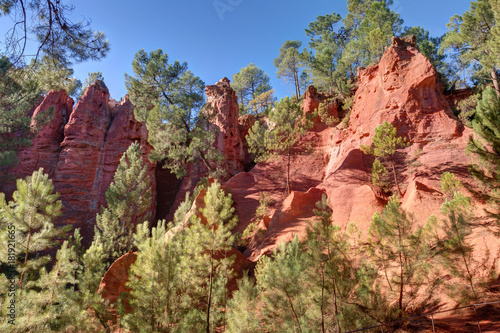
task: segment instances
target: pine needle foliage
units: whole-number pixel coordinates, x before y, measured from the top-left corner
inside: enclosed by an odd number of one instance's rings
[[[31,119],[26,115],[26,111],[33,106],[40,95],[40,90],[34,80],[24,80],[23,69],[13,68],[11,63],[6,56],[0,56],[0,167],[14,163],[16,158],[17,152],[30,145],[34,134],[30,126]],[[0,176],[3,176],[0,170]]]
[[[106,261],[110,264],[119,257],[133,248],[133,234],[135,230],[135,224],[147,221],[151,218],[151,212],[148,210],[151,204],[152,197],[150,185],[150,178],[142,154],[139,144],[133,143],[122,156],[114,177],[113,181],[106,192],[107,208],[103,208],[101,212],[96,218],[96,223],[94,241],[97,245],[102,244],[104,251],[108,257]]]
[[[312,328],[309,319],[318,316],[317,310],[309,305],[316,292],[314,285],[308,278],[307,270],[311,267],[309,257],[305,250],[304,244],[296,237],[289,243],[280,245],[278,249],[274,251],[272,257],[263,256],[259,260],[256,270],[257,285],[260,291],[260,297],[262,304],[260,310],[265,330],[269,332],[302,332]]]
[[[188,70],[187,63],[181,63],[177,61],[169,64],[169,56],[160,49],[148,53],[143,50],[137,51],[132,64],[135,77],[125,74],[127,90],[134,105],[134,116],[140,121],[146,122],[148,130],[148,141],[155,148],[149,158],[163,163],[164,167],[169,168],[178,178],[182,178],[186,173],[186,164],[200,161],[204,163],[210,173],[217,172],[213,162],[223,159],[214,146],[215,134],[207,131],[210,112],[201,112],[204,102],[203,92],[205,85],[201,79]]]
[[[309,59],[309,54],[305,50],[301,53],[299,53],[299,49],[303,43],[298,40],[293,41],[289,40],[284,42],[280,49],[280,53],[278,57],[274,59],[274,65],[277,69],[277,77],[281,79],[286,83],[291,84],[295,91],[296,98],[296,102],[298,102],[302,92],[305,90],[308,79],[306,69]]]
[[[472,225],[474,218],[470,198],[460,192],[461,184],[455,177],[448,174],[441,177],[442,187],[446,188],[451,181],[456,184],[453,190],[453,195],[451,199],[447,198],[441,207],[441,212],[446,218],[442,219],[440,227],[446,233],[442,239],[443,245],[442,257],[444,266],[450,271],[452,275],[466,282],[466,288],[462,285],[456,285],[450,286],[451,291],[454,296],[458,296],[461,302],[466,302],[470,300],[477,301],[479,298],[476,273],[473,267],[476,262],[472,256],[473,246],[467,238],[472,232]]]
[[[258,303],[257,297],[258,295],[258,290],[255,284],[255,281],[248,276],[248,272],[244,272],[242,279],[238,280],[238,290],[234,292],[231,300],[229,300],[228,304],[227,333],[246,333],[263,332],[263,328],[257,315]]]
[[[293,102],[290,98],[286,97],[276,104],[274,109],[269,112],[267,128],[256,121],[247,136],[247,142],[249,146],[249,151],[255,155],[255,162],[263,161],[283,155],[286,159],[286,190],[288,195],[291,190],[290,165],[294,147],[301,137],[312,125],[310,121],[304,117],[301,109],[299,105]]]
[[[331,223],[332,210],[328,204],[326,195],[323,195],[322,200],[317,202],[314,214],[320,219],[308,228],[307,242],[311,263],[312,276],[309,277],[315,284],[317,292],[313,299],[315,307],[319,310],[320,316],[315,322],[318,331],[325,332],[340,332],[361,327],[374,322],[353,303],[353,295],[360,292],[356,298],[358,303],[366,303],[366,294],[364,294],[357,278],[358,268],[355,262],[348,234],[341,231],[340,227]]]
[[[166,234],[171,225],[167,225],[165,221],[159,221],[157,226],[150,231],[147,221],[139,226],[134,237],[138,250],[137,259],[131,267],[127,286],[131,289],[129,303],[133,311],[125,315],[121,321],[122,326],[134,332],[180,332],[179,324],[193,304],[189,297],[188,285],[182,279],[181,263],[182,253],[182,235],[177,234],[167,241]]]
[[[397,177],[394,159],[395,154],[398,149],[407,147],[409,144],[404,137],[397,137],[397,129],[391,124],[385,121],[375,129],[375,134],[370,145],[367,146],[361,145],[361,149],[364,153],[373,155],[377,157],[388,159],[392,170],[394,179],[398,192],[401,197],[403,196]],[[372,180],[375,180],[374,185],[380,184],[380,178],[383,177],[382,173],[385,168],[380,167],[380,159],[372,173]]]
[[[373,217],[369,230],[368,249],[373,262],[379,267],[381,267],[389,288],[396,296],[400,319],[407,310],[407,303],[414,298],[419,287],[428,282],[426,276],[430,271],[429,260],[429,247],[425,239],[425,228],[416,228],[414,219],[401,208],[397,196],[392,196],[382,213],[376,213]]]
[[[60,228],[54,226],[54,220],[61,215],[62,205],[58,193],[54,193],[54,187],[47,174],[43,174],[43,169],[39,169],[25,179],[17,179],[17,189],[13,195],[13,200],[7,203],[4,194],[0,192],[0,225],[2,244],[1,250],[3,262],[7,259],[7,250],[8,246],[7,229],[12,225],[15,229],[16,270],[19,275],[18,287],[22,290],[27,282],[33,280],[37,274],[38,270],[50,261],[50,256],[42,253],[53,248],[58,244],[56,240],[64,237],[72,226],[67,226]]]
[[[493,88],[486,88],[481,99],[476,109],[475,119],[473,121],[473,128],[475,136],[470,138],[467,147],[467,151],[471,153],[476,159],[476,163],[470,166],[470,171],[473,177],[479,180],[487,189],[484,194],[493,204],[494,211],[488,213],[500,221],[500,215],[497,210],[500,204],[500,103],[500,99]]]
[[[192,274],[198,277],[192,280],[196,286],[195,292],[199,295],[201,309],[204,316],[204,328],[207,332],[213,332],[217,326],[225,322],[225,314],[220,310],[226,307],[227,301],[226,286],[228,280],[234,275],[231,266],[234,262],[234,258],[228,254],[236,240],[231,231],[237,226],[238,217],[234,215],[233,201],[231,194],[226,194],[222,188],[220,183],[216,181],[207,188],[204,200],[205,207],[198,209],[205,219],[195,218],[186,235],[187,241],[186,248],[190,248],[187,259]]]

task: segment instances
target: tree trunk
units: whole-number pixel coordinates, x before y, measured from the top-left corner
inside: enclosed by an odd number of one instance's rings
[[[403,195],[403,194],[400,188],[399,183],[397,179],[397,175],[395,169],[395,165],[392,154],[390,157],[391,167],[392,165],[393,174],[396,186],[399,194],[402,199]]]
[[[298,75],[297,71],[295,71],[294,74],[294,80],[296,91],[296,98],[297,104],[299,101],[300,93],[300,89]]]
[[[324,265],[323,268],[321,272],[322,276],[322,280],[321,297],[321,320],[322,332],[325,333],[326,333],[325,325],[324,312],[324,298],[325,282],[324,269]]]
[[[287,163],[287,177],[286,181],[287,193],[288,196],[290,193],[290,168],[291,152],[289,151],[287,155],[288,160]]]
[[[209,287],[208,304],[207,308],[206,325],[207,323],[206,329],[206,333],[210,333],[210,313],[212,297],[213,279],[213,251],[211,251],[210,263],[211,267],[210,270]]]
[[[25,267],[27,263],[28,259],[29,252],[30,248],[30,241],[32,232],[30,227],[27,240],[26,251],[26,253],[23,265]],[[20,289],[22,291],[25,272],[24,270],[21,274],[19,283]]]
[[[403,315],[403,302],[404,282],[404,272],[403,265],[402,254],[400,251],[399,255],[400,263],[400,284],[399,303],[399,310],[400,308],[399,318],[402,319]]]
[[[497,96],[499,96],[500,98],[500,88],[496,71],[495,67],[493,67],[490,72],[490,73]]]

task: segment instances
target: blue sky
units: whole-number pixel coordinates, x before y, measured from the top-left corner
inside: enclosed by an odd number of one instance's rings
[[[142,48],[148,51],[159,48],[168,54],[171,60],[187,61],[189,68],[207,84],[213,84],[226,75],[230,80],[233,74],[250,63],[254,63],[263,69],[270,76],[272,85],[277,91],[277,96],[282,97],[294,91],[276,77],[276,70],[273,65],[273,59],[278,56],[280,47],[285,40],[301,39],[304,47],[308,45],[304,30],[319,15],[335,12],[345,16],[347,3],[343,0],[284,1],[270,0],[190,0],[178,1],[166,0],[162,1],[142,0],[87,0],[72,2],[76,8],[74,13],[75,20],[85,17],[90,18],[94,29],[104,31],[110,41],[111,49],[106,58],[100,61],[87,62],[74,65],[75,76],[83,82],[88,72],[101,71],[113,98],[119,99],[127,93],[124,83],[124,73],[133,74],[131,64],[135,53]],[[406,26],[419,25],[430,31],[431,35],[438,36],[446,32],[446,25],[453,14],[460,14],[469,9],[471,1],[459,0],[394,0],[393,9],[401,14]],[[9,23],[8,18],[2,17],[0,21],[0,37],[4,34]]]

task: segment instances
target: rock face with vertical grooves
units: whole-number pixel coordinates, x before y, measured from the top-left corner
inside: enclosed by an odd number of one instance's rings
[[[358,71],[359,86],[355,94],[348,128],[334,127],[308,133],[301,139],[301,143],[309,143],[313,150],[305,156],[296,156],[292,162],[292,193],[286,197],[284,191],[284,171],[279,162],[257,164],[251,171],[237,175],[223,185],[231,191],[240,220],[238,231],[242,231],[255,215],[260,194],[267,193],[274,203],[267,213],[269,222],[260,224],[261,231],[252,240],[244,254],[252,262],[276,248],[280,239],[289,240],[295,236],[304,237],[307,224],[313,217],[311,204],[325,193],[333,210],[332,222],[345,229],[352,222],[366,235],[374,213],[383,209],[389,195],[398,193],[394,185],[390,193],[383,193],[372,185],[370,180],[373,157],[362,152],[359,146],[371,144],[376,127],[386,121],[396,127],[398,136],[406,137],[410,145],[395,155],[396,171],[403,194],[401,202],[403,208],[414,214],[415,220],[423,224],[431,214],[440,215],[440,207],[445,199],[440,187],[440,178],[443,172],[453,172],[465,184],[474,186],[467,171],[469,160],[464,151],[471,131],[463,126],[454,115],[442,91],[438,74],[429,61],[415,46],[412,40],[393,38],[393,45],[387,48],[379,63]],[[318,107],[320,100],[315,89],[310,87],[304,97],[303,107],[306,114]],[[282,213],[288,207],[304,212],[303,216]],[[477,216],[484,216],[482,209],[484,203],[475,202]],[[479,240],[476,252],[478,256],[485,252],[484,245]],[[304,198],[310,198],[308,202],[297,200],[299,191]],[[478,241],[481,234],[476,232],[472,237]]]
[[[37,124],[35,119],[39,116],[43,116],[50,112],[51,107],[53,107],[53,114],[51,120],[44,126],[40,128],[36,136],[32,142],[32,146],[21,152],[19,157],[20,161],[18,166],[15,171],[16,178],[24,178],[29,175],[36,169],[43,168],[45,173],[49,174],[50,178],[53,175],[56,168],[61,150],[61,143],[64,139],[64,129],[73,108],[74,101],[67,94],[65,90],[55,91],[51,89],[41,103],[34,111],[32,117],[31,126],[36,128]]]
[[[100,212],[100,207],[106,204],[105,193],[112,181],[121,157],[133,142],[139,142],[151,179],[150,186],[152,190],[153,200],[150,210],[154,217],[156,202],[155,164],[150,163],[147,157],[152,148],[147,141],[148,134],[145,125],[135,120],[132,105],[127,96],[120,103],[110,99],[108,89],[102,81],[97,80],[94,84],[90,85],[72,110],[73,100],[63,91],[50,91],[32,116],[48,111],[54,105],[54,115],[50,122],[37,133],[32,146],[20,154],[20,163],[11,170],[17,178],[24,177],[41,167],[48,173],[54,184],[55,190],[61,194],[60,198],[63,204],[63,216],[59,219],[59,224],[71,224],[81,229],[84,245],[90,245],[93,236],[96,213]]]
[[[223,78],[214,85],[210,85],[205,88],[205,93],[207,97],[207,103],[212,107],[209,110],[213,116],[211,123],[210,130],[218,132],[215,139],[215,144],[219,152],[225,156],[225,161],[222,167],[226,170],[228,178],[233,176],[239,172],[243,171],[243,165],[244,155],[243,144],[240,137],[238,121],[239,113],[239,109],[236,95],[233,89],[231,88],[229,79]]]

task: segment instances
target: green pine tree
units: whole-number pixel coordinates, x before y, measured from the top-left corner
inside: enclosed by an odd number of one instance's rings
[[[137,231],[134,237],[138,248],[137,259],[130,269],[128,286],[131,290],[129,301],[130,307],[134,310],[124,316],[121,322],[124,327],[135,332],[178,332],[179,324],[183,319],[189,308],[193,306],[193,302],[189,297],[189,281],[182,280],[182,268],[181,264],[183,236],[180,232],[167,240],[166,234],[171,225],[166,225],[165,221],[159,221],[157,226],[150,231],[147,222],[138,226]]]
[[[0,167],[14,163],[18,152],[30,145],[35,133],[31,127],[31,119],[26,115],[26,111],[32,107],[40,96],[41,92],[35,80],[27,79],[22,68],[14,68],[6,56],[0,56],[0,160]],[[41,119],[37,119],[37,124],[43,125],[47,120],[40,122]],[[3,181],[4,175],[0,170],[0,181]]]
[[[294,41],[285,41],[281,47],[279,57],[274,59],[274,65],[277,69],[277,76],[285,82],[290,83],[295,88],[296,100],[298,104],[301,94],[301,89],[308,84],[302,81],[307,80],[307,72],[304,72],[309,59],[307,52],[299,53],[299,49],[302,44],[298,39]]]
[[[150,178],[142,154],[139,144],[133,143],[122,156],[114,177],[113,181],[106,192],[107,207],[102,209],[101,213],[97,215],[94,239],[95,246],[102,245],[107,256],[107,262],[110,264],[119,257],[133,248],[133,236],[136,224],[148,221],[151,217],[150,207],[152,198],[150,183]]]
[[[337,27],[343,18],[338,14],[334,13],[316,17],[316,21],[310,23],[306,30],[306,35],[310,37],[309,46],[311,50],[310,59],[310,65],[313,83],[320,90],[326,91],[332,95],[337,94],[344,99],[348,97],[350,88],[350,83],[357,75],[356,71],[357,63],[347,64],[342,61],[342,56],[345,49],[352,37],[352,30],[346,29],[343,26]]]
[[[401,197],[403,196],[398,180],[395,167],[394,156],[397,149],[403,148],[409,145],[405,138],[397,137],[397,129],[391,124],[385,121],[375,129],[375,134],[372,140],[372,144],[368,146],[361,145],[361,148],[364,153],[388,159],[392,170],[394,179],[398,192]],[[372,179],[378,184],[381,176],[382,178],[381,172],[383,172],[385,168],[380,167],[379,162],[374,163],[375,167],[373,169],[374,175]]]
[[[255,281],[248,276],[248,272],[244,272],[243,278],[238,281],[238,290],[233,293],[233,297],[229,300],[228,304],[227,333],[251,333],[263,331],[257,312],[258,310],[258,302],[257,298],[258,294],[258,290],[255,284]]]
[[[444,37],[441,47],[441,51],[450,51],[454,53],[462,64],[463,69],[472,68],[475,78],[481,80],[486,80],[493,83],[496,91],[500,96],[500,91],[497,73],[497,67],[499,62],[497,50],[494,45],[499,42],[498,36],[494,31],[496,24],[496,18],[492,6],[493,1],[487,0],[479,0],[475,1],[471,1],[470,9],[461,15],[455,15],[451,18],[447,26],[449,30]]]
[[[429,248],[426,242],[424,228],[416,228],[414,219],[402,209],[397,196],[392,196],[382,213],[376,213],[373,217],[369,232],[368,244],[371,257],[376,265],[383,268],[383,272],[387,281],[389,289],[397,295],[399,318],[407,311],[407,303],[414,298],[419,287],[428,281],[424,278],[429,271],[428,261],[429,255]]]
[[[250,101],[248,103],[248,107],[246,111],[251,112],[257,116],[260,114],[268,113],[270,109],[274,106],[276,99],[274,96],[275,90],[271,88],[271,90],[264,92],[260,94]]]
[[[453,174],[443,174],[441,179],[443,190],[448,190],[448,193],[452,194],[452,198],[447,198],[441,207],[441,212],[446,218],[442,219],[440,226],[446,235],[441,239],[443,244],[442,257],[444,265],[450,271],[452,275],[466,281],[468,288],[464,289],[462,285],[455,285],[449,286],[453,293],[458,293],[461,301],[467,302],[470,298],[477,302],[479,298],[475,271],[473,266],[476,261],[472,258],[473,246],[470,241],[465,238],[472,233],[472,223],[474,220],[470,198],[462,194],[460,181],[455,178]]]
[[[247,107],[249,102],[261,94],[270,90],[271,90],[270,79],[268,75],[263,70],[251,62],[249,65],[243,68],[237,73],[233,75],[231,85],[235,92],[239,100],[240,106],[240,113],[245,113],[247,112],[241,112],[242,107],[244,111]]]
[[[467,151],[473,154],[476,159],[476,164],[471,165],[470,170],[472,176],[480,181],[488,190],[483,193],[492,203],[494,207],[494,211],[489,213],[499,221],[500,217],[498,210],[500,203],[500,194],[499,196],[500,185],[500,99],[492,88],[487,88],[483,93],[483,97],[479,102],[476,111],[475,119],[473,121],[473,126],[475,137],[471,137],[467,147]]]
[[[12,59],[13,63],[17,64],[23,60],[27,46],[28,39],[35,40],[35,60],[40,55],[46,55],[63,64],[70,64],[70,60],[81,62],[87,60],[95,60],[103,58],[109,52],[109,42],[102,31],[95,31],[90,28],[90,20],[85,18],[72,21],[74,6],[63,1],[51,1],[31,0],[27,1],[11,0],[0,1],[0,15],[10,17],[12,21],[12,26],[4,44],[6,54]]]
[[[16,270],[19,275],[18,287],[22,291],[28,282],[34,280],[38,271],[50,261],[50,256],[46,252],[58,245],[57,239],[63,238],[72,226],[67,226],[60,228],[54,226],[54,220],[61,215],[62,204],[58,199],[59,193],[53,193],[54,187],[47,174],[43,174],[43,169],[39,169],[25,179],[17,179],[17,189],[13,195],[13,201],[6,203],[4,194],[0,192],[0,225],[2,244],[1,250],[2,256],[2,261],[6,261],[9,240],[7,231],[13,227],[15,231],[15,240]]]
[[[277,156],[285,156],[286,160],[286,190],[288,195],[291,190],[290,167],[293,148],[300,138],[311,126],[311,122],[304,118],[302,111],[299,105],[292,102],[288,97],[275,104],[275,108],[269,112],[268,121],[273,127],[266,128],[259,123],[261,122],[256,122],[250,130],[247,136],[247,142],[251,153],[255,154],[257,162],[264,161]]]
[[[201,111],[204,104],[204,97],[203,92],[205,85],[203,81],[187,69],[187,62],[181,64],[179,61],[169,64],[168,55],[158,48],[148,54],[143,50],[137,51],[132,65],[135,77],[125,75],[127,90],[134,105],[134,114],[137,119],[146,123],[148,130],[148,141],[155,148],[149,158],[163,163],[164,167],[169,168],[178,178],[182,178],[186,172],[187,163],[203,162],[209,173],[217,173],[216,162],[223,158],[214,146],[215,134],[207,131],[208,121],[211,116],[210,112]]]
[[[278,250],[274,251],[272,257],[264,256],[260,258],[256,268],[257,285],[260,291],[260,303],[261,321],[266,331],[271,332],[287,332],[318,331],[322,328],[317,325],[318,320],[313,323],[312,319],[319,316],[317,307],[311,307],[311,301],[317,292],[313,283],[308,277],[308,270],[312,269],[311,263],[303,245],[296,236],[290,243],[280,245]]]
[[[185,296],[190,299],[184,302],[190,302],[178,327],[179,331],[202,331],[213,332],[218,327],[225,324],[226,320],[225,313],[221,310],[226,307],[228,298],[226,286],[228,281],[234,274],[231,267],[235,259],[228,254],[236,240],[231,231],[236,227],[238,219],[234,214],[233,201],[230,193],[226,195],[220,184],[216,181],[205,190],[204,207],[199,207],[197,215],[191,215],[188,226],[183,229],[184,236],[180,237],[182,244],[182,253],[180,261],[181,268],[178,278],[186,287]],[[187,211],[187,207],[182,210]]]

